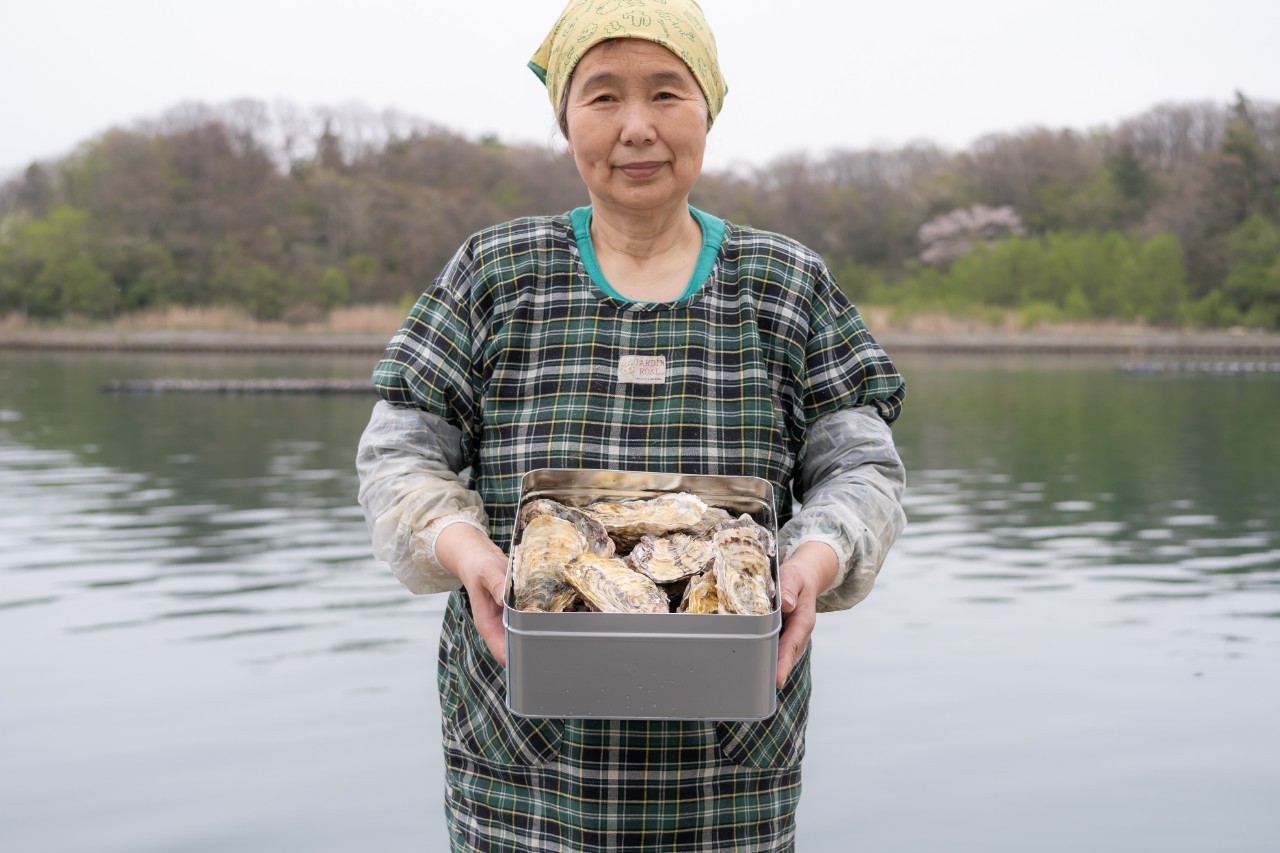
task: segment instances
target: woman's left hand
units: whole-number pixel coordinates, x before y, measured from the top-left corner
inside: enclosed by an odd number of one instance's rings
[[[807,646],[816,622],[816,600],[819,594],[827,590],[838,575],[838,558],[832,547],[820,542],[807,542],[800,545],[788,560],[779,567],[783,622],[783,627],[779,642],[779,651],[777,671],[777,687],[781,689],[796,661]]]

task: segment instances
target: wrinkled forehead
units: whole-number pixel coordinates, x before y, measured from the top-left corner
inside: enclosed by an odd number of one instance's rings
[[[620,38],[602,41],[586,52],[569,74],[569,90],[579,92],[605,85],[639,82],[652,85],[684,86],[694,89],[706,97],[691,68],[670,49],[651,41],[633,38]]]

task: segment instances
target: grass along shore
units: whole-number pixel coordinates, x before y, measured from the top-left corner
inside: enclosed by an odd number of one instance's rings
[[[380,352],[405,318],[404,307],[383,305],[337,308],[326,317],[305,323],[263,322],[230,308],[174,308],[130,314],[110,321],[71,318],[57,322],[34,321],[18,314],[0,317],[0,350],[56,349],[61,350],[178,351]],[[986,311],[980,316],[953,316],[937,314],[902,315],[887,307],[859,306],[870,330],[891,354],[896,352],[1068,354],[1077,353],[1118,354],[1134,357],[1157,356],[1280,358],[1280,333],[1235,329],[1174,329],[1115,323],[1072,324],[1042,322],[1028,325],[1014,312]]]

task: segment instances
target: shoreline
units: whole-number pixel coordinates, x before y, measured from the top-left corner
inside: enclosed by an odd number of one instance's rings
[[[1280,359],[1280,334],[1254,332],[1121,330],[1021,331],[981,330],[907,331],[888,329],[872,333],[889,354],[1062,355],[1088,354],[1131,357],[1192,357]],[[0,330],[0,352],[86,352],[222,354],[281,354],[380,355],[394,332],[260,331],[193,329],[36,329]]]

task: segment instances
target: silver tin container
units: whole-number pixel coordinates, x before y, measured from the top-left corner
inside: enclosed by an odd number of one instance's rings
[[[778,639],[781,626],[776,558],[770,561],[775,583],[774,608],[768,615],[559,613],[527,612],[515,610],[510,561],[507,572],[504,620],[507,648],[507,708],[514,714],[531,717],[672,720],[761,720],[775,713]],[[776,536],[777,529],[772,484],[760,478],[549,468],[530,471],[523,477],[519,507],[541,497],[580,507],[595,500],[625,500],[656,497],[665,493],[687,492],[737,515],[747,513]],[[521,531],[513,534],[513,550]]]

